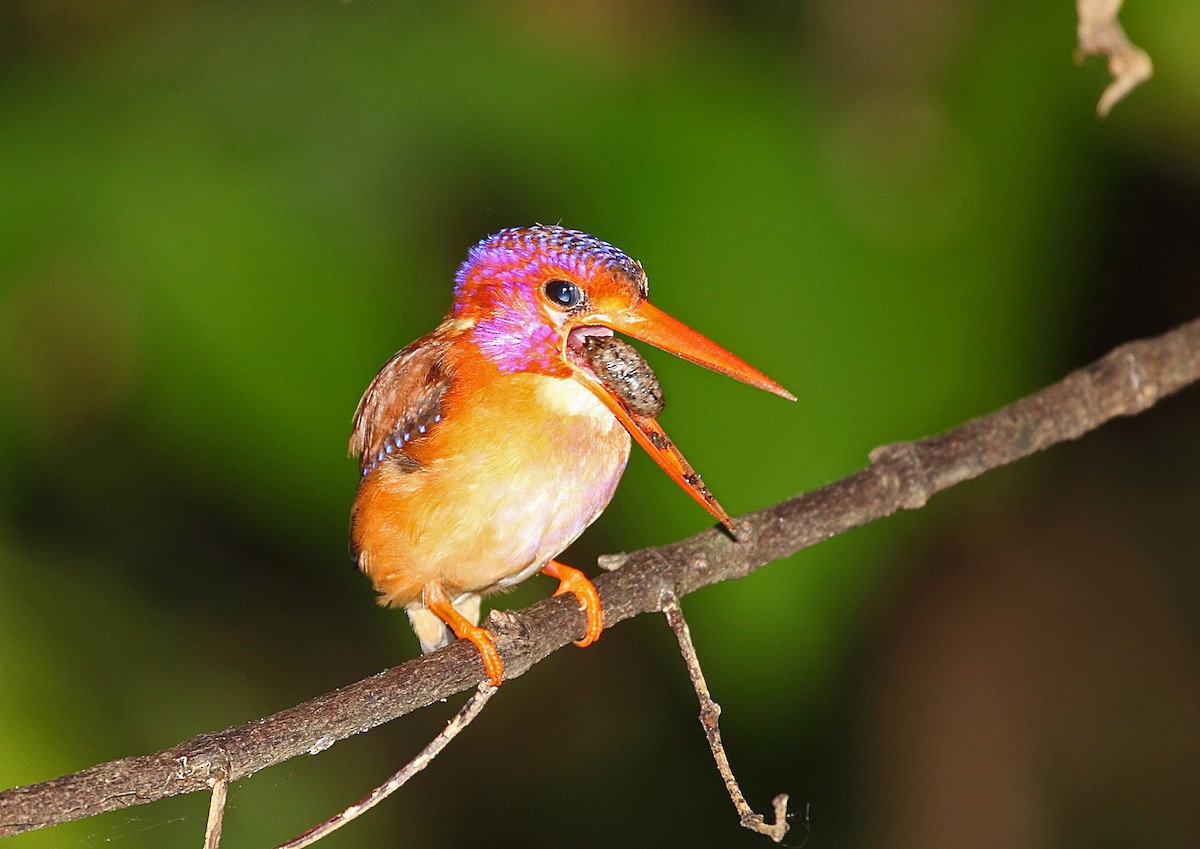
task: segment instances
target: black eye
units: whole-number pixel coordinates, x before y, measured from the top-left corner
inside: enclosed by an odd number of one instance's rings
[[[563,280],[549,280],[544,287],[544,292],[547,298],[555,305],[565,308],[571,308],[580,304],[583,299],[583,293],[576,284]]]

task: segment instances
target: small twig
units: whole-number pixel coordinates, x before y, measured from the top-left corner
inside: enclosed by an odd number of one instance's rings
[[[212,790],[203,846],[203,849],[218,849],[222,832],[224,811],[227,799],[229,782],[226,770],[220,768],[219,773],[212,780]]]
[[[669,590],[663,590],[661,597],[661,608],[674,632],[700,704],[700,720],[718,769],[743,827],[767,836],[775,842],[780,843],[788,831],[787,812],[788,795],[783,793],[776,795],[773,800],[774,822],[768,825],[763,816],[753,811],[747,802],[733,773],[722,741],[719,726],[720,706],[712,698],[705,679],[684,617],[677,596]]]
[[[1097,106],[1097,113],[1105,118],[1110,110],[1136,87],[1150,78],[1153,72],[1152,62],[1148,54],[1129,40],[1116,17],[1124,0],[1077,0],[1077,13],[1078,19],[1076,60],[1081,61],[1085,56],[1102,55],[1107,56],[1109,72],[1113,79],[1102,94]]]
[[[332,817],[292,839],[276,847],[276,849],[300,849],[311,845],[358,817],[382,801],[401,787],[418,772],[422,770],[464,729],[471,723],[498,688],[484,682],[479,685],[478,690],[449,722],[445,728],[414,758],[385,782],[359,801]]]

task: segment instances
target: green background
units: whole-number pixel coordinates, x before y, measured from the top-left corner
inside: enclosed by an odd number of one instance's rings
[[[345,555],[347,515],[358,473],[344,451],[354,404],[379,365],[448,310],[452,275],[470,244],[501,227],[560,222],[614,242],[646,265],[654,302],[768,372],[800,397],[794,405],[651,351],[668,398],[662,423],[731,513],[758,508],[853,472],[879,444],[938,432],[1037,389],[1126,339],[1160,332],[1200,313],[1200,11],[1192,0],[1129,4],[1125,28],[1156,60],[1156,77],[1101,122],[1093,108],[1107,78],[1101,60],[1073,65],[1073,3],[886,2],[489,4],[9,1],[0,12],[0,787],[30,783],[260,717],[405,660],[417,651],[403,614],[381,610]],[[1150,413],[938,497],[926,510],[881,522],[684,601],[739,777],[757,810],[786,790],[797,813],[788,845],[829,846],[1190,846],[1200,841],[1200,582],[1196,577],[1200,405],[1194,390]],[[738,827],[697,724],[694,698],[665,623],[641,616],[585,651],[563,650],[502,690],[469,732],[402,793],[322,846],[769,846]],[[231,790],[223,847],[270,847],[355,800],[414,754],[454,710],[445,704],[239,782]],[[671,542],[712,521],[638,452],[610,509],[563,559],[591,571],[597,554]],[[11,839],[4,847],[199,847],[207,800],[196,794]],[[538,577],[496,603],[515,608],[549,593],[553,583]]]

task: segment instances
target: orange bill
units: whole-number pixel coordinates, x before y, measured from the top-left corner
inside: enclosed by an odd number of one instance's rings
[[[591,316],[588,321],[622,333],[742,382],[794,401],[795,396],[761,372],[696,331],[653,306],[647,300],[614,316]]]

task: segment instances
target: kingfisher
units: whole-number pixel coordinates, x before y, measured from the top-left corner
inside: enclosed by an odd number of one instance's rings
[[[663,397],[656,377],[634,348],[613,335],[616,331],[792,401],[796,397],[753,367],[650,304],[644,267],[614,246],[583,232],[554,225],[505,229],[476,243],[456,274],[452,309],[439,326],[388,359],[365,391],[355,413],[349,451],[360,463],[361,477],[351,511],[351,555],[378,592],[380,605],[404,608],[424,652],[434,651],[458,636],[476,645],[491,684],[500,686],[504,668],[491,633],[479,625],[481,597],[519,583],[539,571],[560,581],[556,593],[574,593],[586,615],[586,630],[575,645],[586,646],[601,636],[604,615],[595,587],[582,572],[555,560],[608,506],[628,460],[632,436],[677,483],[732,532],[735,525],[656,421]]]

